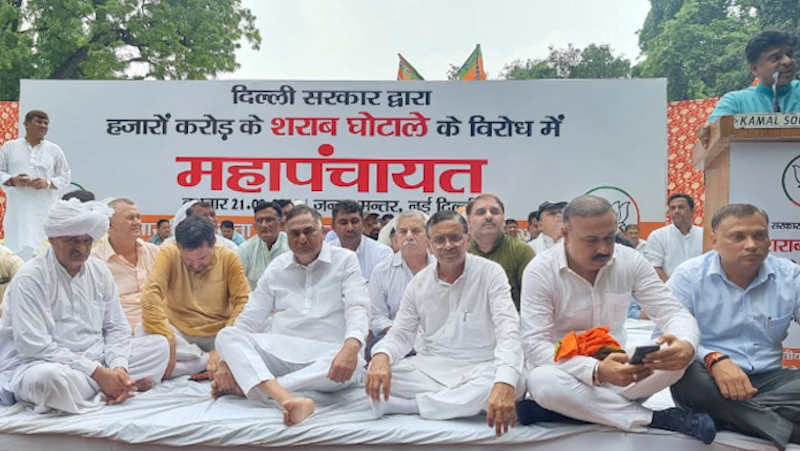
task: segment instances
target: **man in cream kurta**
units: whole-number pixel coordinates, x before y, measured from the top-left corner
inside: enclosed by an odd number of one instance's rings
[[[70,202],[58,201],[51,209],[44,227],[52,245],[43,255],[26,263],[13,280],[6,295],[3,318],[0,322],[0,398],[7,404],[16,400],[30,402],[39,411],[56,410],[78,414],[97,405],[93,398],[101,391],[110,403],[119,403],[130,397],[132,391],[147,388],[160,380],[167,363],[168,343],[163,337],[155,336],[132,339],[129,326],[122,311],[115,285],[110,272],[102,261],[90,256],[91,241],[101,238],[108,226],[108,207],[96,202],[82,204],[75,200]]]
[[[643,431],[648,427],[679,431],[710,444],[715,434],[713,421],[706,415],[692,415],[679,409],[653,411],[642,406],[639,402],[678,381],[694,356],[700,333],[694,317],[677,301],[649,263],[634,249],[615,245],[617,218],[608,200],[594,196],[580,196],[569,203],[563,213],[562,241],[533,260],[523,274],[521,325],[527,368],[527,387],[534,400],[543,407],[573,418],[611,426],[628,431]],[[629,365],[626,353],[612,353],[601,360],[579,354],[555,362],[554,345],[572,330],[578,333],[597,327],[608,327],[612,336],[625,348],[624,324],[631,294],[637,299],[646,313],[664,333],[656,342],[667,345],[646,356],[643,364]]]
[[[319,213],[305,205],[297,205],[286,214],[286,226],[291,252],[280,255],[271,263],[259,281],[244,310],[232,327],[224,328],[217,336],[216,345],[222,360],[219,373],[224,373],[229,368],[232,378],[219,377],[211,386],[215,396],[228,393],[248,396],[251,400],[266,403],[270,397],[284,410],[284,424],[289,425],[300,423],[314,411],[313,399],[297,396],[293,392],[300,390],[335,391],[363,381],[365,363],[360,349],[368,333],[369,301],[366,284],[355,254],[346,249],[324,244]],[[267,321],[272,314],[271,330],[267,330]]]
[[[457,212],[441,211],[428,220],[427,231],[436,262],[420,271],[407,286],[397,315],[385,338],[375,345],[368,373],[366,388],[378,413],[419,413],[423,418],[444,419],[471,416],[486,410],[490,428],[495,427],[498,436],[515,423],[514,401],[525,393],[522,377],[523,356],[519,334],[519,318],[512,300],[506,273],[500,265],[485,258],[467,254],[468,239],[466,222]],[[413,347],[420,328],[423,346],[417,355],[404,358]],[[384,403],[380,400],[382,390]]]
[[[71,181],[71,170],[59,145],[44,139],[50,122],[46,112],[34,110],[26,114],[24,124],[26,137],[8,141],[0,149],[0,182],[7,197],[7,209],[3,223],[5,234],[5,245],[25,261],[30,260],[45,238],[43,227],[49,208],[58,197],[58,191],[68,186]]]

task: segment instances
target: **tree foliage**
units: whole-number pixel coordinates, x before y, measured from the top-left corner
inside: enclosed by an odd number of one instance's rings
[[[235,51],[245,40],[256,50],[262,41],[253,14],[236,0],[5,0],[0,3],[0,99],[18,99],[19,80],[23,78],[50,79],[102,79],[125,78],[179,79],[203,79],[237,69]]]
[[[548,58],[540,59],[516,60],[504,67],[500,77],[506,79],[576,78],[622,78],[630,75],[631,65],[630,60],[614,55],[609,45],[590,44],[582,50],[574,47],[571,43],[565,48],[559,50],[550,45]]]

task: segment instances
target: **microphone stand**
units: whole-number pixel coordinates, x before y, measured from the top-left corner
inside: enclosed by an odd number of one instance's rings
[[[780,112],[780,106],[778,101],[777,84],[780,74],[777,70],[772,74],[773,81],[772,85],[773,93],[773,112]]]

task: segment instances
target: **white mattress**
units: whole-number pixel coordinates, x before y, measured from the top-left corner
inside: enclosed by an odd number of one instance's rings
[[[314,447],[336,446],[393,448],[409,445],[425,445],[435,448],[458,444],[465,449],[483,449],[487,444],[511,448],[570,449],[590,446],[593,451],[605,449],[623,450],[649,448],[648,451],[683,449],[709,449],[699,442],[680,435],[653,430],[646,434],[632,434],[597,425],[566,425],[558,424],[519,426],[498,439],[482,417],[445,421],[431,421],[408,415],[387,416],[373,421],[368,402],[360,388],[317,399],[317,411],[300,426],[284,427],[279,409],[260,406],[240,398],[226,397],[216,400],[210,397],[208,383],[196,383],[183,379],[170,381],[117,406],[107,406],[97,411],[81,415],[36,414],[23,403],[0,409],[0,449],[119,450],[134,449],[141,450],[160,449],[165,446],[188,446],[201,450],[235,446],[249,448],[297,446]],[[772,449],[766,442],[723,431],[710,449]],[[627,326],[629,344],[641,343],[648,340],[653,326],[647,321],[631,320]],[[672,402],[668,392],[664,391],[651,398],[645,405],[654,408],[670,407]]]

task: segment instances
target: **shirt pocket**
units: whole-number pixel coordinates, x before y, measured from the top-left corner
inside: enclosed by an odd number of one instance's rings
[[[777,317],[767,317],[765,322],[766,326],[766,334],[773,344],[780,344],[787,336],[790,323],[793,318],[793,314],[790,313],[785,315],[780,315]]]
[[[494,326],[487,312],[479,312],[459,311],[457,320],[458,322],[458,338],[466,347],[475,348],[493,347],[495,343],[494,330]]]

